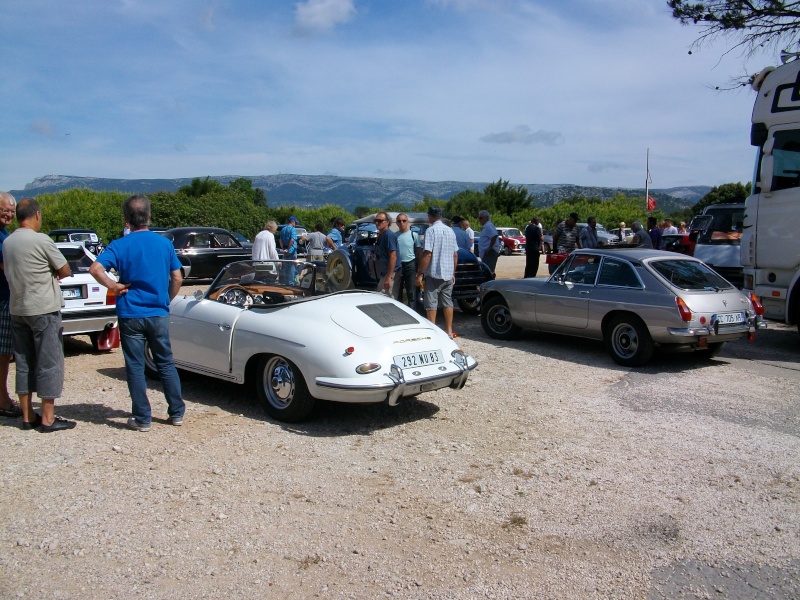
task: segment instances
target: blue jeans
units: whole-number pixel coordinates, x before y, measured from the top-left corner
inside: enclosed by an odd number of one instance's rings
[[[293,263],[283,263],[282,266],[283,271],[283,275],[281,280],[284,285],[294,285],[295,278],[296,274],[296,265]],[[297,260],[297,253],[289,253],[287,252],[284,258],[288,260]]]
[[[122,350],[125,361],[127,383],[132,402],[132,413],[138,424],[145,425],[151,423],[151,408],[147,395],[147,385],[145,377],[145,343],[149,344],[149,348],[161,378],[163,390],[168,406],[168,414],[170,418],[182,418],[185,411],[185,404],[182,399],[181,384],[173,359],[169,336],[169,316],[137,318],[118,318]]]

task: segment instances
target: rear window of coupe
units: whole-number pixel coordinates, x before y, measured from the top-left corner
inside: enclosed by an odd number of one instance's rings
[[[650,262],[649,266],[657,273],[673,285],[682,289],[699,291],[706,290],[715,291],[721,289],[733,289],[732,285],[706,265],[692,260],[656,260]]]
[[[85,253],[82,248],[77,248],[63,247],[59,249],[69,264],[70,269],[73,274],[78,273],[88,273],[90,267],[93,261]]]

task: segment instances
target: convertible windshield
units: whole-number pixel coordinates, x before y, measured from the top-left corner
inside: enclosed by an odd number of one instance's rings
[[[650,262],[650,266],[660,275],[673,285],[686,290],[706,290],[717,291],[723,289],[727,290],[734,288],[730,283],[704,264],[691,260],[656,260]]]
[[[224,268],[214,280],[206,293],[206,297],[223,303],[254,307],[279,304],[308,297],[325,292],[326,288],[323,274],[318,274],[314,264],[302,261],[282,260],[273,261],[241,261],[233,263]]]

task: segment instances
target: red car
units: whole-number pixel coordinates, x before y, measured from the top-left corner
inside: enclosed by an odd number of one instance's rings
[[[496,227],[502,244],[501,253],[509,256],[515,253],[525,253],[526,243],[526,238],[520,231],[518,228],[508,227]]]

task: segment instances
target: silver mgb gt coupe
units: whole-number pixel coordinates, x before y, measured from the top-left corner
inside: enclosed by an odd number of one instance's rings
[[[491,281],[481,285],[482,325],[488,335],[497,339],[511,339],[525,329],[565,334],[604,341],[613,360],[622,366],[641,366],[648,363],[657,347],[683,351],[699,351],[701,357],[712,357],[721,350],[725,342],[752,337],[757,329],[766,326],[762,319],[763,308],[754,296],[748,297],[699,260],[665,251],[621,248],[615,249],[575,250],[550,277]]]
[[[404,305],[382,294],[354,290],[329,293],[324,268],[308,261],[236,261],[223,269],[205,292],[199,291],[193,296],[178,295],[170,305],[170,337],[177,368],[237,383],[253,381],[267,414],[280,421],[295,422],[306,419],[317,400],[396,405],[399,399],[446,387],[461,389],[477,362],[459,349],[446,333]],[[146,367],[151,376],[158,375],[150,358]]]

